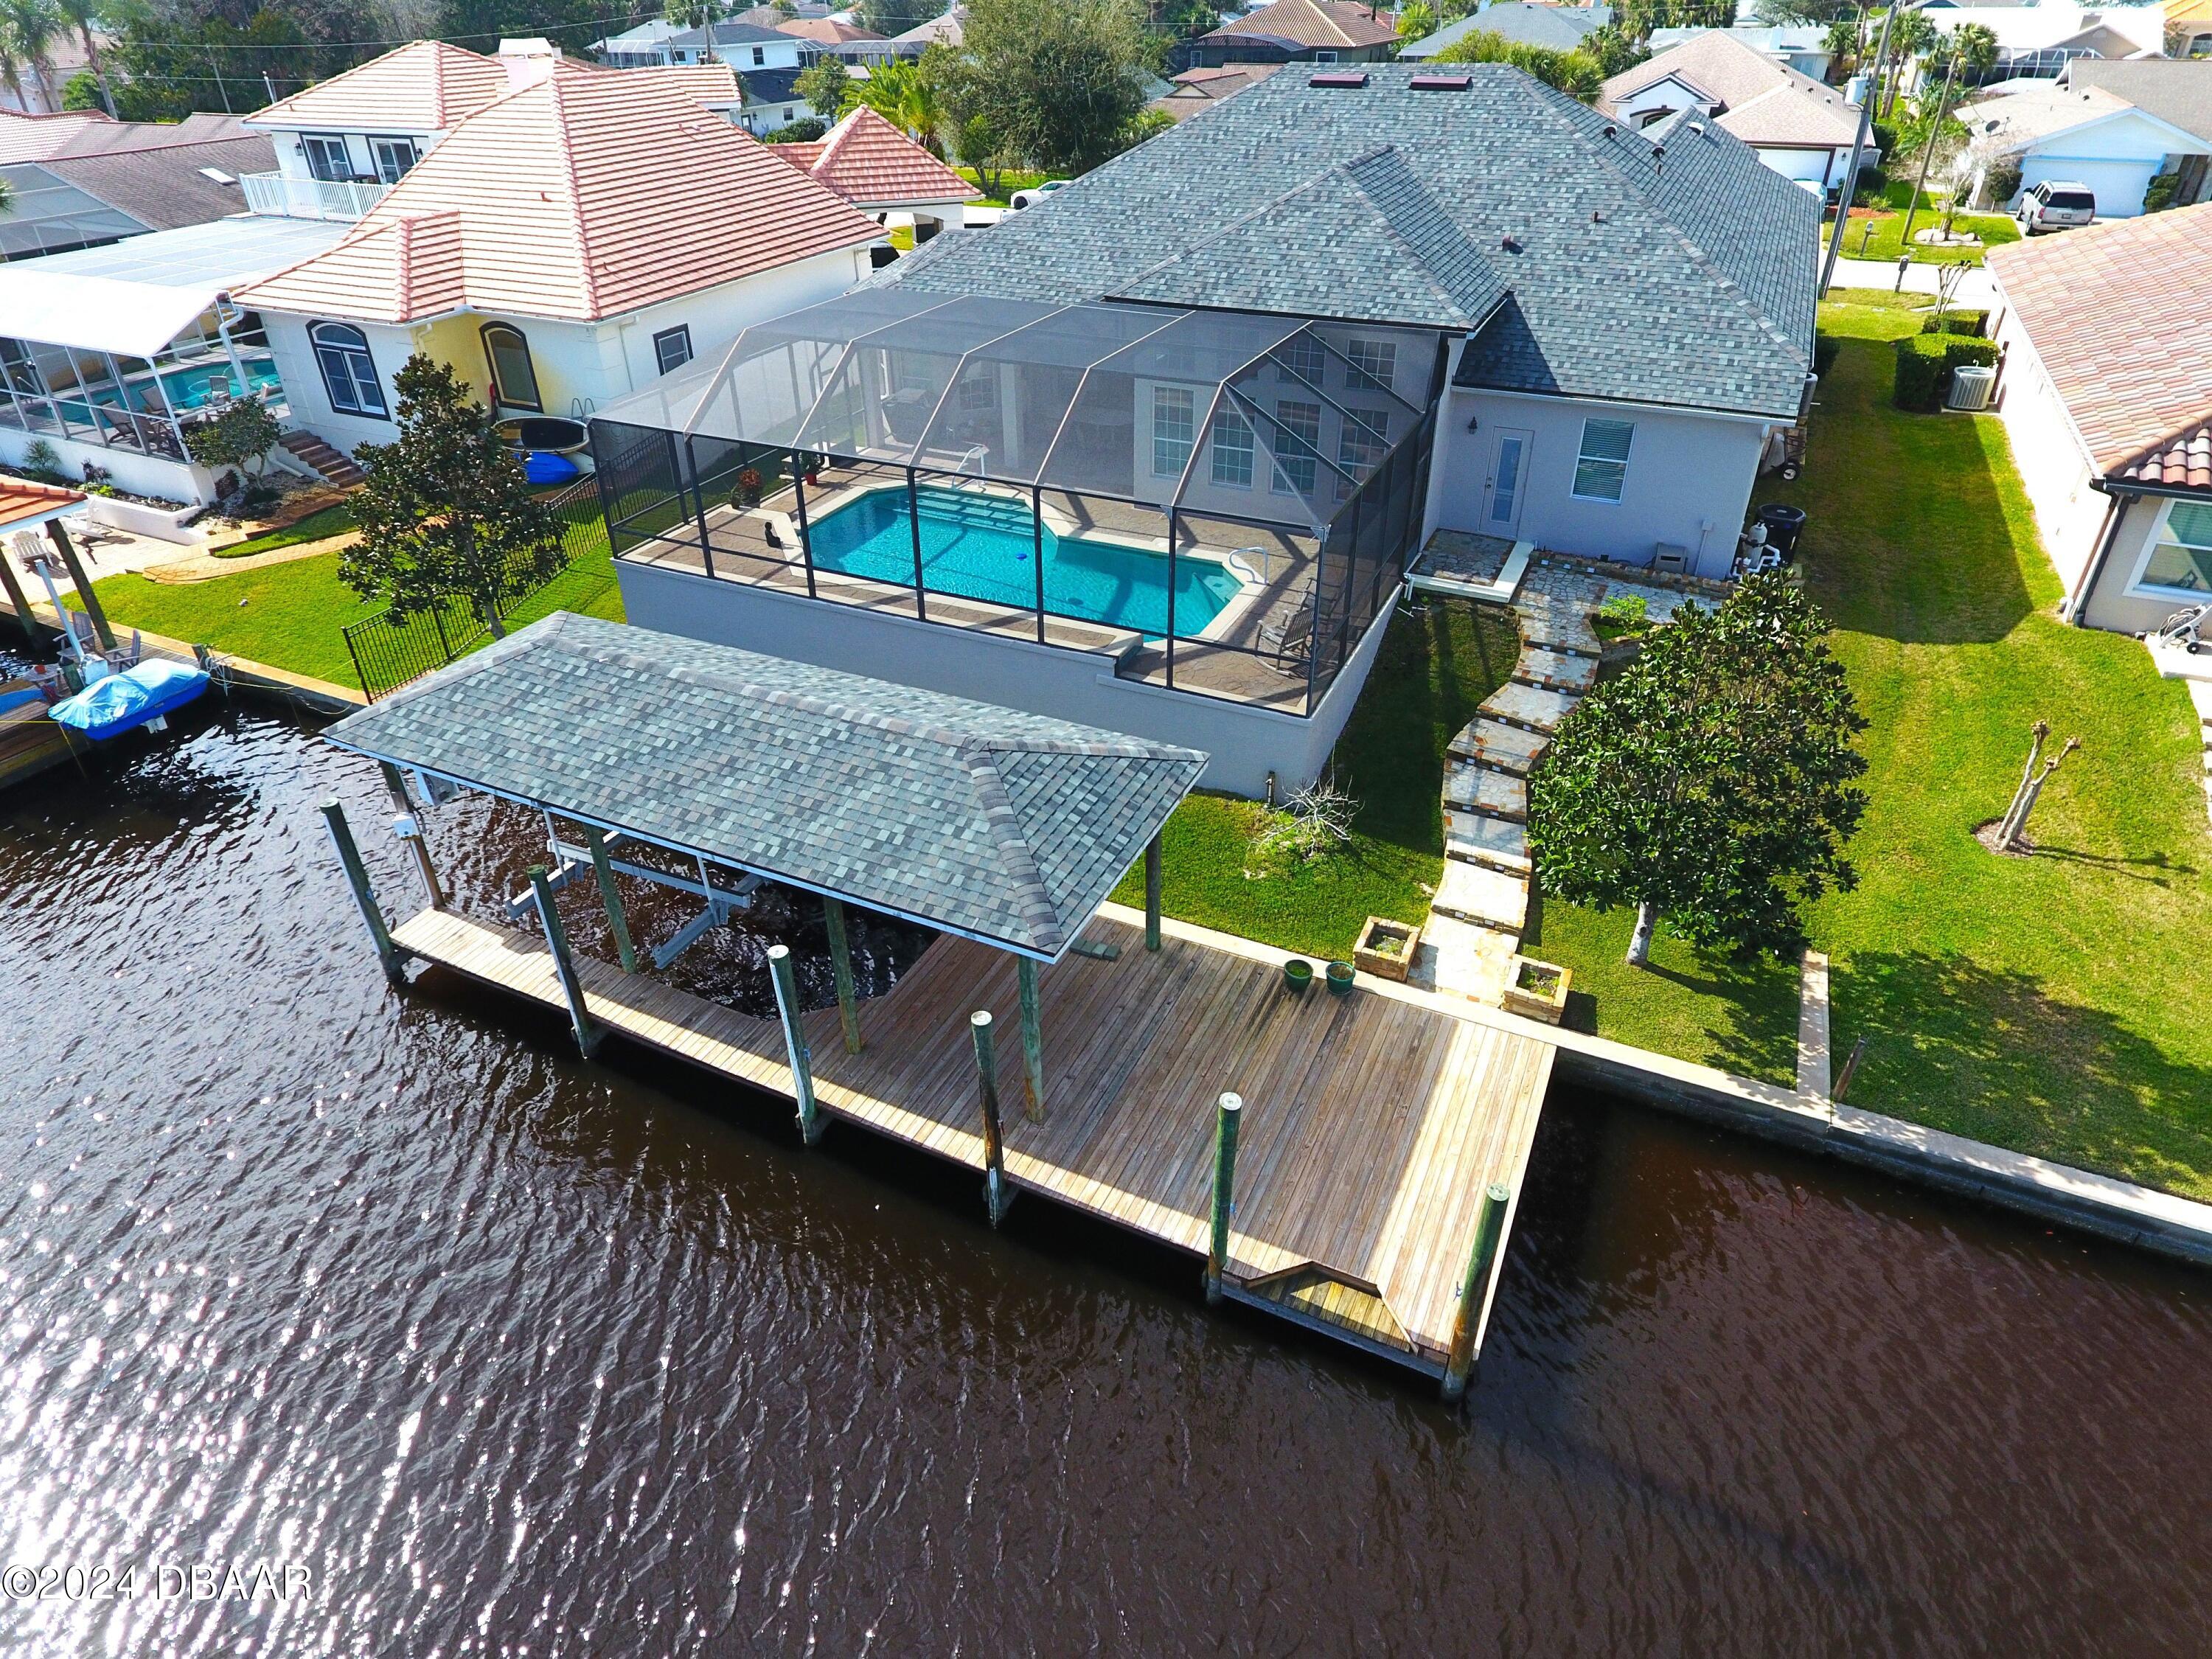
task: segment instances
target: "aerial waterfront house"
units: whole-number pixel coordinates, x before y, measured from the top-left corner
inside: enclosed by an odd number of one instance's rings
[[[629,615],[657,627],[1206,750],[1210,786],[1255,793],[1304,784],[1318,772],[1363,684],[1407,568],[1437,530],[1711,575],[1729,572],[1762,457],[1804,410],[1810,384],[1817,204],[1712,124],[1689,117],[1638,133],[1502,66],[1281,72],[984,232],[939,239],[846,296],[748,329],[729,350],[602,410],[592,435]]]

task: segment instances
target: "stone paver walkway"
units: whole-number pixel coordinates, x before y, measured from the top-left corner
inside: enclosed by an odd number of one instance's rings
[[[1451,743],[1443,789],[1446,864],[1423,935],[1423,951],[1413,978],[1430,988],[1494,1006],[1501,1004],[1526,921],[1534,873],[1526,836],[1527,776],[1545,753],[1559,723],[1596,681],[1601,646],[1591,620],[1601,604],[1617,594],[1641,597],[1653,622],[1663,623],[1691,599],[1716,604],[1728,591],[1719,583],[1650,575],[1640,580],[1620,568],[1563,555],[1540,553],[1530,559],[1510,595],[1522,645],[1510,675]],[[1494,582],[1504,567],[1504,544],[1451,532],[1437,532],[1430,543],[1427,568],[1449,568],[1477,581]]]

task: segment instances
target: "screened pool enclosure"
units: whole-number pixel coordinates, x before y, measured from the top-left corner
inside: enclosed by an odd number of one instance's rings
[[[592,445],[612,547],[619,558],[1104,656],[1124,678],[1307,714],[1395,592],[1421,520],[1431,439],[1434,365],[1419,353],[1291,319],[1105,303],[1064,305],[937,295],[898,287],[856,292],[746,330],[726,353],[611,406],[592,421]]]

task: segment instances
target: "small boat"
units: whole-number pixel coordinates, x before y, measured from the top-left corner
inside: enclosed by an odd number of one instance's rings
[[[88,746],[72,729],[52,720],[42,689],[30,679],[15,678],[0,682],[0,787],[20,782],[65,763]]]
[[[99,741],[143,726],[165,731],[167,715],[204,695],[211,678],[204,670],[160,659],[149,659],[98,678],[82,691],[52,706],[51,719]]]

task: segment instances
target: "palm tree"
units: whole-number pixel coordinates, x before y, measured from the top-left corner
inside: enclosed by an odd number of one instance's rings
[[[66,27],[73,29],[86,53],[87,61],[95,78],[107,113],[112,118],[118,118],[118,107],[94,28],[98,14],[103,9],[101,0],[52,0],[54,9]]]
[[[870,66],[869,79],[848,86],[843,106],[847,113],[863,104],[901,128],[941,161],[945,151],[940,133],[946,113],[935,89],[917,63],[911,60],[892,59]]]
[[[15,55],[28,66],[43,104],[49,112],[61,108],[49,76],[49,56],[51,46],[62,29],[60,19],[47,0],[0,0],[0,30],[9,37]],[[20,73],[9,84],[21,99]]]

